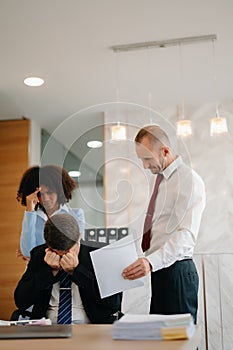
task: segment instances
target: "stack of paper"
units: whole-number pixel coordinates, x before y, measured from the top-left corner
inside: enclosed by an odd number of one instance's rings
[[[165,315],[158,315],[154,314],[150,315],[144,315],[126,314],[119,320],[114,323],[113,328],[112,335],[113,339],[145,340],[151,340],[174,339],[186,339],[191,338],[195,330],[195,326],[191,314]]]
[[[167,320],[164,322],[165,326],[160,329],[163,339],[171,340],[176,339],[188,339],[192,337],[195,331],[195,326],[191,314],[185,314],[181,315],[177,315],[177,319],[173,319]]]

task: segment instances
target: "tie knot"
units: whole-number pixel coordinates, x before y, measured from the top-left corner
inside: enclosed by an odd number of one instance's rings
[[[161,182],[164,176],[162,175],[164,174],[158,173],[157,176],[156,181]]]
[[[156,179],[154,189],[153,194],[157,193],[158,189],[158,188],[160,184],[163,179],[163,174],[158,173]]]

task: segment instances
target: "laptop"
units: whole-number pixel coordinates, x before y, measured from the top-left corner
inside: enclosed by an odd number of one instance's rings
[[[72,325],[68,324],[61,325],[55,324],[53,325],[18,325],[4,326],[0,326],[0,339],[10,339],[31,338],[67,338],[72,336]]]

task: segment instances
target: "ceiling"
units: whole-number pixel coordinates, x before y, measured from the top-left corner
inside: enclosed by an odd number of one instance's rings
[[[1,49],[0,70],[0,119],[12,119],[24,117],[34,120],[43,128],[51,132],[63,121],[81,110],[98,105],[96,112],[87,113],[80,120],[81,130],[85,130],[84,124],[88,122],[88,129],[95,118],[101,118],[107,103],[118,100],[147,106],[150,93],[152,107],[159,111],[170,105],[179,105],[183,98],[187,107],[218,100],[222,103],[232,103],[233,79],[233,0],[225,0],[96,0],[0,0],[0,45]],[[206,42],[183,46],[180,53],[178,46],[161,49],[149,49],[115,54],[109,47],[116,45],[207,35],[216,33],[215,55],[213,55],[213,42]],[[26,76],[39,76],[45,79],[45,84],[37,89],[24,86],[23,81]]]

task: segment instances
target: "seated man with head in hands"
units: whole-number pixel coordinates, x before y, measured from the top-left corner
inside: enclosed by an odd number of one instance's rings
[[[112,323],[116,318],[115,314],[121,309],[121,304],[122,294],[120,293],[101,299],[89,252],[95,249],[89,247],[80,240],[80,234],[78,224],[74,217],[69,214],[55,214],[45,223],[44,233],[45,243],[32,249],[31,253],[31,257],[26,270],[19,282],[15,290],[14,296],[16,304],[23,316],[26,309],[33,305],[31,316],[32,319],[39,319],[43,317],[51,318],[52,323]]]

